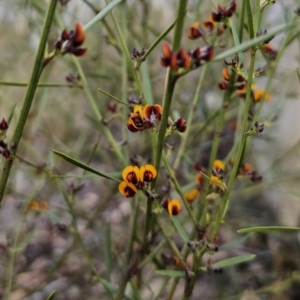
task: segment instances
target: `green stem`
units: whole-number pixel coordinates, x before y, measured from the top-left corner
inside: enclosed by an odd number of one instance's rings
[[[133,199],[135,200],[134,207],[134,212],[132,216],[130,227],[130,234],[128,246],[126,252],[126,259],[125,263],[129,271],[130,267],[129,265],[132,257],[132,251],[135,233],[137,224],[137,220],[139,209],[139,200],[141,199]],[[124,296],[126,287],[128,282],[132,276],[132,274],[128,273],[127,268],[124,268],[123,273],[120,280],[118,287],[118,292],[115,298],[115,300],[122,300]]]
[[[128,80],[128,75],[127,70],[128,66],[126,53],[122,50],[122,66],[121,70],[122,74],[121,94],[121,98],[123,102],[127,102]],[[121,11],[121,16],[122,34],[125,42],[127,43],[127,18],[128,20],[127,11],[127,5],[125,1],[120,5]],[[122,126],[122,131],[123,141],[127,141],[129,137],[129,132],[127,127],[125,123],[126,122],[123,122],[124,126]],[[122,116],[124,121],[128,118],[128,113],[127,109],[122,108]],[[125,147],[123,151],[125,157],[128,162],[129,159],[129,151],[128,147]]]
[[[80,85],[65,84],[51,83],[40,83],[36,86],[39,88],[59,87],[77,88],[82,88],[82,86]],[[12,82],[0,81],[0,85],[9,86],[23,87],[27,87],[29,84],[30,83],[18,82]]]
[[[166,89],[164,94],[163,103],[163,113],[162,117],[158,136],[157,147],[155,153],[154,163],[157,170],[159,171],[159,168],[162,154],[165,137],[166,130],[168,125],[170,106],[171,107],[172,98],[174,91],[176,81],[176,77],[175,76],[169,68],[167,72]]]
[[[261,0],[256,0],[255,3],[255,12],[254,16],[255,14],[254,30],[254,35],[258,32],[260,24],[261,18],[260,1]]]
[[[50,32],[52,20],[53,20],[56,6],[58,0],[52,0],[49,5],[43,29],[42,34],[37,53],[34,65],[29,83],[24,100],[20,116],[15,130],[12,138],[11,143],[13,146],[11,150],[11,157],[5,161],[3,169],[0,180],[0,204],[2,200],[4,195],[5,189],[12,165],[22,136],[27,119],[32,103],[38,83],[44,67],[44,58],[45,48],[49,32]]]
[[[181,41],[183,28],[185,15],[188,2],[188,0],[180,0],[178,11],[178,16],[175,31],[174,35],[173,44],[172,50],[175,51],[179,50]]]
[[[163,151],[163,156],[162,158],[164,162],[164,164],[172,181],[174,185],[176,190],[180,196],[188,213],[189,216],[193,222],[196,227],[198,224],[197,220],[189,204],[185,198],[180,186],[179,182],[177,180],[170,164],[167,158],[165,153]]]
[[[188,138],[190,136],[190,132],[192,127],[192,123],[197,103],[199,100],[199,96],[204,80],[208,66],[208,64],[206,64],[203,68],[194,96],[191,109],[190,110],[187,121],[187,128],[186,132],[182,136],[178,151],[173,166],[173,167],[176,171],[178,167],[181,160],[181,158],[185,150]]]
[[[165,91],[163,101],[163,113],[159,132],[158,139],[157,147],[154,160],[156,169],[159,170],[160,163],[162,154],[166,130],[168,123],[169,114],[173,95],[177,78],[169,68],[168,68],[166,80],[165,85]],[[177,22],[176,24],[173,42],[173,51],[177,51],[180,47],[180,42],[181,40],[184,21],[185,14],[188,1],[186,0],[181,0],[179,5],[178,12]]]
[[[235,156],[235,162],[231,174],[228,185],[227,190],[223,198],[219,209],[217,215],[216,220],[214,224],[210,233],[210,238],[214,238],[219,228],[228,204],[230,194],[234,184],[240,163],[243,153],[247,138],[245,134],[248,128],[248,118],[251,101],[251,91],[252,79],[254,70],[255,62],[255,53],[253,50],[251,53],[251,57],[249,73],[249,78],[247,84],[247,90],[243,117],[242,132],[241,140],[240,140],[236,155]]]

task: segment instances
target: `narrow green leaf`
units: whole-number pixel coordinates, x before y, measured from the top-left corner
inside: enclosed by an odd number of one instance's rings
[[[135,300],[143,300],[143,299],[140,292],[139,288],[134,280],[130,280],[130,282],[132,289],[133,295]]]
[[[66,88],[64,87],[71,88],[82,88],[82,86],[80,85],[62,84],[56,83],[40,83],[36,86],[39,88],[44,88],[59,87]],[[10,86],[21,87],[26,87],[30,84],[29,83],[19,82],[10,82],[0,81],[0,85]]]
[[[117,293],[118,289],[119,288],[115,285],[111,283],[106,280],[101,278],[97,278],[106,290],[111,292],[112,293]],[[134,300],[133,298],[126,295],[124,295],[123,298],[127,300]]]
[[[130,107],[129,103],[127,103],[119,99],[103,90],[99,88],[97,88],[97,90],[109,97],[114,100],[120,103],[129,107]]]
[[[77,160],[59,151],[52,149],[50,150],[56,155],[60,157],[74,165],[80,168],[90,172],[98,175],[105,178],[113,180],[117,182],[121,182],[120,180],[112,177],[100,172]]]
[[[177,18],[161,35],[157,38],[149,48],[145,54],[144,57],[145,58],[150,54],[161,41],[162,40],[163,40],[168,33],[173,29],[177,21]]]
[[[263,42],[273,36],[285,30],[293,25],[294,24],[289,23],[288,24],[284,24],[277,27],[270,31],[266,34],[262,36],[257,37],[251,40],[245,42],[233,48],[223,52],[215,57],[212,61],[215,61],[222,60],[231,56],[232,56],[240,51],[244,51],[250,49],[250,48],[259,44]]]
[[[61,218],[57,217],[59,216],[57,215],[52,212],[48,211],[42,211],[45,216],[53,223],[55,224],[56,222],[57,224],[61,222]]]
[[[258,232],[262,232],[279,231],[286,231],[291,232],[300,231],[300,227],[293,227],[275,226],[264,226],[260,227],[256,227],[246,228],[238,230],[237,229],[237,233],[243,233]]]
[[[257,256],[253,254],[247,254],[249,255],[244,255],[238,256],[223,260],[213,264],[212,267],[215,267],[224,268],[228,267],[241,263],[254,259]],[[201,267],[200,269],[204,271],[208,270],[207,269],[206,267]]]
[[[185,243],[187,243],[189,240],[188,236],[181,224],[179,219],[175,216],[171,216],[171,220],[172,220],[179,234]]]
[[[252,17],[253,15],[251,7],[250,0],[246,0],[245,3],[246,3],[246,7],[248,22],[248,27],[250,39],[254,38],[255,33],[254,32],[254,26],[253,17]]]
[[[183,277],[185,276],[185,272],[184,271],[168,270],[157,270],[156,273],[163,276],[176,277]]]
[[[84,26],[84,30],[86,31],[89,29],[98,22],[102,20],[105,16],[111,12],[115,6],[122,2],[124,0],[115,0],[111,2],[102,10],[102,11],[93,18]]]
[[[46,300],[53,300],[55,296],[56,291],[53,291],[47,298]]]

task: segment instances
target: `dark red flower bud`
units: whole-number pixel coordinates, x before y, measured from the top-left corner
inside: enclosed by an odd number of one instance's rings
[[[0,130],[4,131],[8,129],[8,124],[4,118],[3,118],[0,124]]]
[[[111,101],[107,104],[107,108],[110,112],[115,113],[117,108],[117,104],[115,102]]]
[[[61,34],[61,40],[64,41],[68,40],[70,35],[70,33],[66,28]]]
[[[186,124],[186,120],[181,117],[180,118],[174,121],[173,126],[175,126],[178,131],[181,132],[185,132],[187,128]]]
[[[224,81],[221,81],[218,85],[221,90],[226,90],[228,88],[228,84]]]
[[[61,50],[62,44],[63,43],[62,40],[58,40],[54,45],[55,49],[57,50]]]

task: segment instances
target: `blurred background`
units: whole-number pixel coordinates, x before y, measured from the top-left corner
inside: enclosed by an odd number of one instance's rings
[[[52,155],[51,149],[59,150],[117,178],[121,176],[122,168],[99,126],[82,87],[74,57],[68,55],[54,59],[46,68],[41,79],[41,86],[37,90],[0,211],[0,299],[46,299],[52,291],[56,291],[55,299],[110,299],[102,285],[94,278],[87,256],[82,249],[82,242],[94,266],[102,277],[116,284],[124,267],[123,256],[128,237],[129,220],[132,210],[130,201],[119,194],[116,183],[87,173]],[[300,299],[299,247],[300,235],[293,233],[268,233],[239,235],[235,232],[240,228],[263,225],[300,226],[299,151],[300,123],[299,80],[297,73],[300,41],[298,36],[284,51],[270,87],[271,100],[263,104],[259,122],[267,122],[262,136],[252,138],[246,158],[263,178],[261,183],[241,183],[232,194],[231,203],[225,222],[220,231],[220,251],[211,258],[215,261],[236,255],[252,253],[257,255],[253,262],[229,269],[220,274],[203,274],[197,282],[192,299],[234,299],[270,299]],[[116,97],[126,101],[127,97],[138,96],[129,73],[126,95],[122,84],[126,67],[122,69],[122,54],[118,48],[119,43],[113,19],[109,15],[87,32],[84,46],[89,50],[79,61],[95,101],[105,120],[109,120],[108,126],[128,160],[136,155],[151,161],[151,145],[148,133],[128,134],[125,117],[129,110],[96,90],[100,88]],[[7,142],[11,141],[33,66],[48,1],[38,0],[1,0],[0,5],[1,33],[0,78],[0,90],[1,118],[7,119],[13,114],[7,135]],[[114,12],[127,36],[128,50],[148,48],[155,40],[175,19],[178,1],[131,0],[115,8]],[[203,138],[197,135],[197,123],[201,124],[221,106],[223,93],[217,86],[222,79],[223,62],[212,62],[209,68],[209,76],[205,81],[195,113],[195,128],[186,153],[180,165],[181,172],[178,178],[184,189],[195,177],[194,163],[198,162],[207,166],[214,124],[209,124]],[[85,24],[106,6],[105,1],[70,0],[66,5],[59,4],[49,39],[48,51],[51,51],[63,28],[73,29],[76,22]],[[153,103],[162,103],[166,70],[160,65],[161,45],[157,46],[141,67],[143,86],[151,85]],[[192,72],[178,81],[171,110],[171,117],[187,117],[201,69]],[[299,2],[282,0],[267,8],[263,15],[261,28],[270,30],[293,19]],[[216,10],[217,1],[195,1],[190,1],[185,22],[185,33],[193,22],[210,18],[210,12]],[[154,266],[144,271],[145,286],[141,291],[142,299],[155,299],[155,292],[165,279],[155,274]],[[223,132],[219,158],[223,159],[231,148],[235,133],[227,126]],[[181,44],[187,49],[206,45],[202,40],[190,41],[185,34]],[[169,159],[174,158],[181,136],[175,135],[167,139],[175,148]],[[275,36],[271,43],[275,50],[279,48],[287,32]],[[263,90],[268,80],[268,73],[254,81]],[[174,299],[181,299],[184,283],[180,281]],[[255,67],[265,67],[266,63],[263,57],[259,56]],[[225,48],[233,47],[225,35],[221,40]],[[71,74],[79,80],[71,82],[66,79]],[[172,42],[172,31],[165,40]],[[142,208],[139,222],[143,221],[144,213]],[[217,47],[216,54],[225,50]],[[294,34],[299,36],[299,25]],[[60,21],[65,25],[60,29]]]

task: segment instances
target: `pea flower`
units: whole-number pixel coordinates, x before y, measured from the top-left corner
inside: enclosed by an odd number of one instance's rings
[[[180,201],[178,199],[174,199],[170,200],[169,198],[165,198],[167,199],[162,203],[162,207],[166,209],[171,216],[179,214],[182,209],[182,207]]]
[[[123,181],[119,184],[119,192],[123,195],[127,197],[132,197],[137,193],[138,189],[142,189],[144,187],[145,183],[149,183],[157,176],[157,172],[156,168],[152,165],[148,164],[140,167],[136,166],[128,166],[123,169],[122,174]]]
[[[60,51],[61,55],[62,54],[70,53],[76,56],[81,56],[85,54],[87,50],[86,48],[80,48],[80,47],[83,43],[85,40],[85,34],[83,26],[78,21],[75,25],[75,29],[70,31],[66,29],[62,32],[60,40],[57,41],[55,45],[56,50]]]
[[[133,109],[133,110],[130,114],[127,124],[127,128],[132,132],[136,132],[155,127],[156,123],[157,120],[161,120],[162,113],[162,109],[161,105],[157,104],[151,105],[147,105],[144,107],[140,104],[136,104]]]

